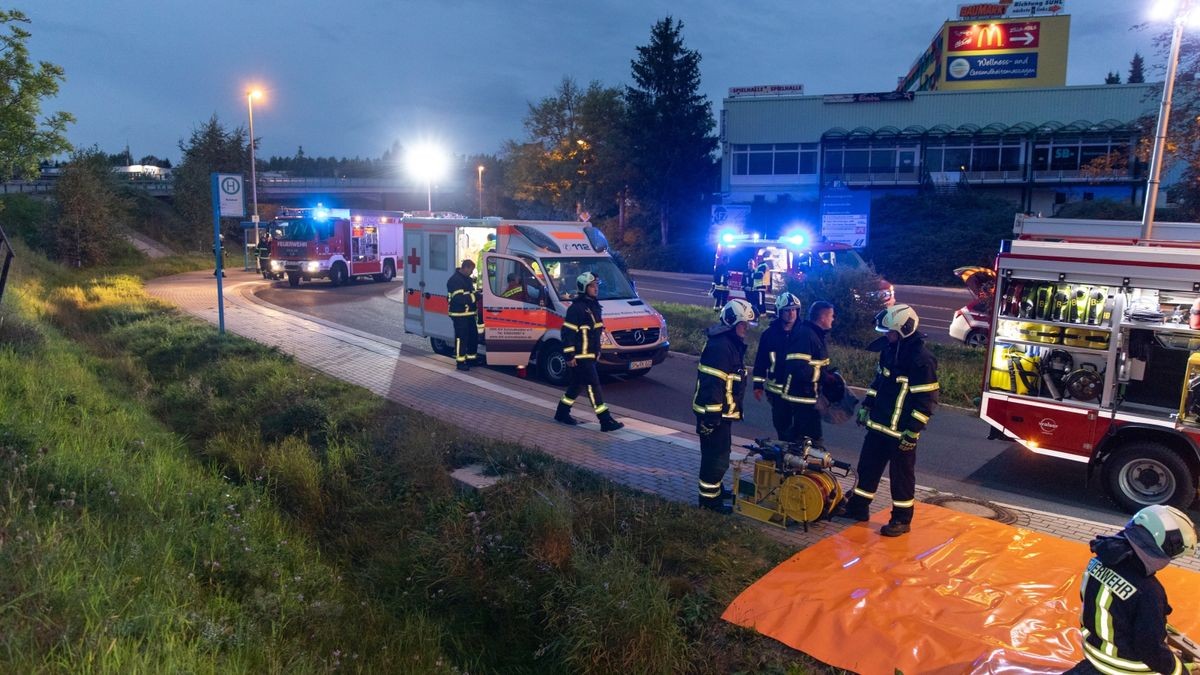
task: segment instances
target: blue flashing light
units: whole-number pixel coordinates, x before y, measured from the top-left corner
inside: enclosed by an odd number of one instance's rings
[[[796,246],[800,246],[804,244],[805,240],[804,236],[800,234],[795,234],[786,238],[786,241],[791,244]]]
[[[722,243],[729,244],[733,243],[736,239],[736,235],[730,232],[727,232],[722,234],[720,238]]]
[[[330,211],[321,204],[319,203],[313,210],[312,216],[314,220],[321,221],[327,220],[330,216]]]

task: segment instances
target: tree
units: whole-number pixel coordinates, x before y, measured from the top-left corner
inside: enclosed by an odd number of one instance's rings
[[[246,131],[241,126],[229,132],[221,125],[215,113],[207,122],[195,129],[186,143],[181,140],[179,146],[183,154],[180,164],[174,171],[174,192],[177,209],[185,222],[186,231],[180,234],[180,243],[186,246],[200,247],[211,238],[212,217],[211,174],[215,172],[248,174],[248,140]]]
[[[58,206],[58,217],[50,222],[49,231],[52,255],[58,260],[75,267],[86,267],[107,262],[121,241],[120,228],[126,224],[130,208],[128,200],[121,196],[118,186],[110,168],[109,155],[94,147],[73,154],[55,186],[55,193]]]
[[[618,194],[627,178],[625,169],[628,165],[622,120],[625,112],[620,90],[592,82],[586,90],[581,90],[571,78],[564,77],[554,95],[530,105],[524,123],[528,136],[525,142],[508,141],[503,151],[511,166],[506,175],[510,188],[517,199],[526,202],[526,211],[548,217],[575,219],[581,215],[603,215],[616,211]]]
[[[1130,63],[1129,73],[1126,81],[1131,84],[1144,83],[1144,58],[1136,51]]]
[[[0,168],[6,177],[15,176],[38,177],[38,161],[72,149],[65,136],[66,126],[74,121],[74,116],[65,112],[54,113],[39,123],[42,99],[57,96],[60,81],[66,79],[62,67],[45,61],[34,64],[30,59],[27,42],[31,34],[20,25],[31,23],[25,14],[17,10],[0,11],[0,25],[7,26],[7,34],[0,33],[0,79],[2,79],[3,103],[0,107]]]
[[[718,143],[711,133],[715,126],[709,101],[700,92],[700,53],[685,48],[682,37],[683,24],[668,16],[652,26],[649,44],[637,47],[638,58],[631,63],[634,86],[627,87],[625,97],[628,111],[626,128],[631,155],[638,177],[634,185],[636,196],[654,206],[658,215],[660,244],[667,245],[670,240],[671,223],[687,217],[689,207],[699,207],[715,189],[716,170],[713,155]]]
[[[1105,85],[1121,84],[1121,81],[1119,73],[1113,71],[1109,71],[1105,79]]]

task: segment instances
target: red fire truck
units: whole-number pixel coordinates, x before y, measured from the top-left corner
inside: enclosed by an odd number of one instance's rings
[[[1040,455],[1088,463],[1090,476],[1097,470],[1106,489],[1122,508],[1133,511],[1150,504],[1170,504],[1184,509],[1195,501],[1200,473],[1200,224],[1158,223],[1152,240],[1140,240],[1140,222],[1051,219],[1017,216],[1014,240],[1004,242],[996,263],[997,283],[987,355],[990,370],[984,382],[980,416],[1003,436]]]
[[[356,277],[369,276],[380,282],[391,282],[400,266],[403,231],[401,220],[405,214],[401,212],[318,208],[286,211],[271,226],[275,239],[270,256],[270,270],[279,278],[286,276],[291,287],[298,287],[302,279],[328,278],[332,286],[340,286]]]

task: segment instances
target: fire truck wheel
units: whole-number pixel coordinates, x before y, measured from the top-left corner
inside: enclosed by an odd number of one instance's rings
[[[373,275],[373,279],[378,282],[390,282],[395,276],[395,270],[390,260],[384,264],[382,273],[380,274]]]
[[[331,286],[338,287],[344,285],[347,281],[348,275],[344,264],[340,263],[336,263],[329,271],[329,278]]]
[[[301,277],[299,273],[288,273],[287,278],[288,276],[289,287],[299,287],[300,283]]]
[[[542,348],[539,354],[538,361],[539,373],[544,381],[555,386],[565,386],[568,381],[568,371],[567,360],[559,343],[551,342]]]
[[[1195,499],[1196,493],[1195,479],[1192,470],[1180,455],[1167,446],[1154,441],[1138,440],[1126,444],[1115,452],[1105,461],[1104,470],[1105,480],[1111,496],[1120,507],[1131,513],[1149,505],[1164,504],[1186,510]]]

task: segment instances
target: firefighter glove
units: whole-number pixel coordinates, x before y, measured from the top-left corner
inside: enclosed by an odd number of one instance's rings
[[[870,409],[865,407],[860,407],[856,414],[856,424],[859,426],[866,426],[867,422],[869,419]]]
[[[697,427],[697,432],[700,436],[705,437],[709,436],[716,431],[720,423],[719,421],[714,419],[703,418],[698,420]]]
[[[917,437],[906,432],[901,436],[898,448],[903,452],[907,452],[915,450],[917,442]]]

